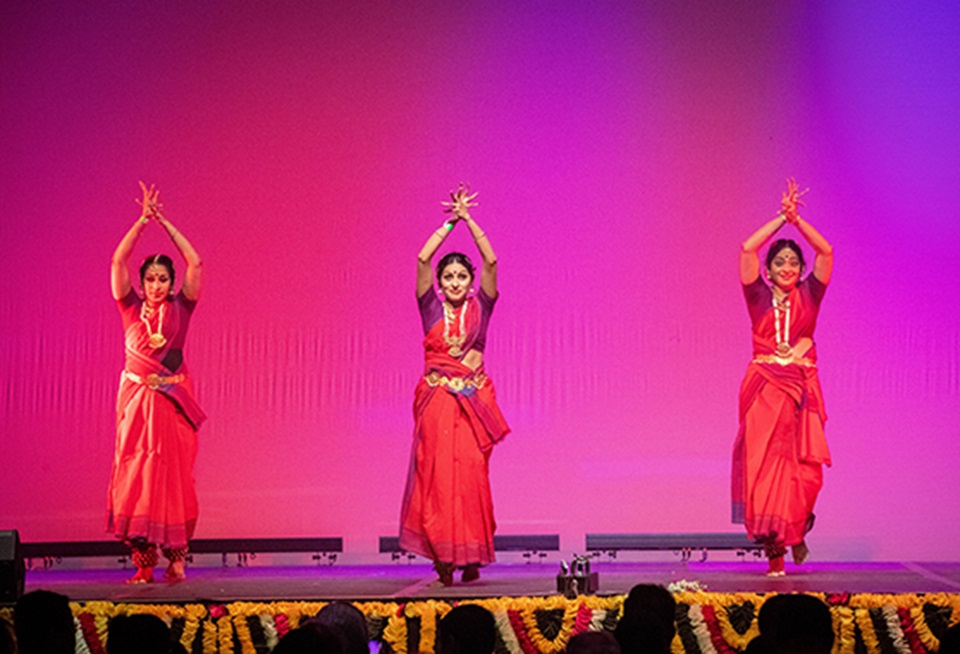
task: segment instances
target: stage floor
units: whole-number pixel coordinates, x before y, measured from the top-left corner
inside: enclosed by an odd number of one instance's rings
[[[435,576],[430,565],[401,563],[380,565],[189,567],[187,580],[177,583],[161,582],[145,585],[125,585],[123,580],[133,573],[130,568],[71,570],[53,568],[27,571],[26,590],[45,589],[60,592],[75,601],[147,602],[160,603],[307,600],[357,600],[442,599],[556,595],[557,565],[536,563],[497,563],[483,569],[480,581],[446,588],[435,584]],[[599,595],[625,594],[636,583],[656,583],[666,585],[683,579],[697,582],[707,591],[715,593],[758,592],[893,593],[960,593],[960,562],[808,563],[799,567],[788,564],[787,577],[766,578],[764,561],[751,561],[668,563],[593,562],[592,570],[599,573]]]

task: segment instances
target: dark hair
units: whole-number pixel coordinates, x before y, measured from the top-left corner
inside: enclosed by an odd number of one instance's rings
[[[14,654],[15,652],[14,642],[12,628],[5,618],[0,617],[0,654]]]
[[[793,239],[777,239],[770,247],[767,253],[766,260],[766,268],[769,269],[773,260],[783,249],[788,248],[796,254],[800,262],[801,270],[801,276],[805,269],[805,262],[803,253],[799,245]]]
[[[940,637],[940,654],[957,654],[960,650],[960,623],[957,623],[947,629]]]
[[[335,601],[328,604],[315,616],[306,621],[303,626],[311,627],[316,625],[320,625],[330,630],[340,643],[343,654],[367,654],[369,650],[369,639],[366,618],[363,613],[352,604],[341,601]]]
[[[492,654],[496,644],[496,629],[494,616],[487,609],[474,604],[462,604],[452,609],[439,623],[437,637],[437,654]]]
[[[170,650],[171,641],[170,630],[164,621],[156,615],[146,614],[136,614],[132,615],[117,615],[109,621],[109,635],[106,648],[107,654],[167,654]]]
[[[72,654],[75,649],[75,631],[73,617],[68,598],[61,594],[44,590],[37,590],[24,595],[17,601],[14,611],[14,626],[19,654]]]
[[[439,285],[442,274],[446,267],[454,263],[458,263],[462,265],[467,269],[472,281],[475,276],[475,268],[467,255],[459,252],[450,252],[441,258],[436,268],[436,277]]]
[[[624,654],[639,652],[651,654],[666,654],[670,652],[671,643],[676,632],[675,622],[676,602],[672,594],[662,586],[650,584],[638,584],[632,588],[623,605],[622,614],[615,630],[614,634]]]
[[[273,654],[341,654],[340,644],[334,634],[326,627],[320,624],[314,623],[308,626],[303,626],[292,630],[282,637],[276,647],[272,650]]]
[[[761,635],[769,651],[785,654],[830,654],[835,636],[829,609],[823,601],[810,595],[800,594],[779,595],[764,603],[758,618]]]
[[[589,631],[582,632],[571,638],[567,647],[567,654],[621,654],[621,649],[619,643],[611,632],[607,631]]]
[[[171,284],[170,288],[171,294],[173,293],[175,278],[175,272],[172,259],[167,255],[159,253],[146,258],[141,265],[139,271],[141,287],[142,286],[146,272],[151,265],[160,265],[166,268],[170,277]]]

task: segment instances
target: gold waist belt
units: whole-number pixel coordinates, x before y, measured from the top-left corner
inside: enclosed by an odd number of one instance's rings
[[[486,374],[480,373],[470,378],[452,377],[448,377],[435,371],[433,371],[423,377],[430,387],[443,386],[456,393],[462,392],[466,389],[477,389],[482,388],[487,379]]]
[[[125,370],[123,374],[126,378],[135,383],[145,385],[152,390],[156,390],[159,386],[179,384],[186,379],[186,375],[180,374],[169,376],[162,376],[152,373],[144,377]]]
[[[782,357],[771,354],[769,355],[758,355],[753,358],[753,362],[758,363],[771,363],[783,366],[792,364],[810,368],[817,368],[816,362],[804,357],[798,358]]]

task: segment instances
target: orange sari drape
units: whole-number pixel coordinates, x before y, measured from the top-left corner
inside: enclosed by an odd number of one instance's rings
[[[781,364],[753,360],[749,365],[740,390],[740,425],[734,447],[732,485],[733,522],[745,524],[749,538],[786,547],[799,544],[813,525],[815,503],[822,486],[822,465],[832,463],[824,432],[826,416],[816,365]],[[802,285],[789,296],[794,315],[791,321],[791,343],[802,337],[812,338],[819,305],[807,287]],[[756,314],[754,328],[754,355],[761,357],[774,353],[775,344],[772,311]],[[817,351],[812,347],[805,358],[815,364]]]
[[[426,374],[433,372],[445,377],[484,381],[480,387],[467,386],[463,392],[454,392],[442,385],[432,386],[422,377],[416,388],[414,402],[414,436],[406,488],[401,511],[400,545],[404,550],[422,555],[435,561],[462,566],[470,564],[486,564],[495,560],[493,538],[496,527],[488,471],[488,463],[493,446],[508,433],[509,429],[497,405],[493,382],[483,374],[483,368],[474,371],[449,354],[442,336],[443,320],[430,329],[425,338]]]
[[[184,548],[194,533],[199,511],[193,471],[197,450],[197,429],[206,417],[195,401],[187,367],[181,362],[174,371],[162,364],[171,349],[182,348],[192,307],[179,297],[166,305],[167,315],[162,328],[168,344],[160,348],[149,348],[146,328],[139,319],[140,302],[133,297],[120,302],[125,325],[125,370],[143,379],[153,374],[163,377],[182,376],[178,383],[163,385],[153,389],[122,374],[118,393],[116,445],[108,493],[107,530],[119,539],[127,541],[141,540],[167,548]]]

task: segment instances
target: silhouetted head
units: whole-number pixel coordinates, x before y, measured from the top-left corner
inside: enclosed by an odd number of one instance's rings
[[[108,654],[168,654],[170,650],[170,631],[166,623],[157,616],[149,614],[135,614],[133,615],[119,615],[110,620],[106,650]]]
[[[315,616],[306,621],[305,626],[321,625],[330,630],[340,643],[343,654],[369,654],[369,639],[366,619],[362,612],[353,605],[346,602],[336,601],[328,604]]]
[[[578,634],[570,639],[567,647],[566,654],[621,654],[621,649],[617,640],[611,632],[607,631],[588,631]]]
[[[454,607],[439,623],[437,635],[437,654],[492,654],[496,641],[496,632],[494,616],[486,609],[472,603]]]
[[[624,602],[621,616],[614,633],[619,644],[623,654],[668,654],[676,630],[675,624],[676,604],[673,595],[662,586],[649,584],[640,584],[633,587]]]
[[[14,611],[15,632],[19,654],[73,654],[75,649],[75,630],[73,617],[67,596],[49,591],[37,590],[24,595],[17,601]]]

